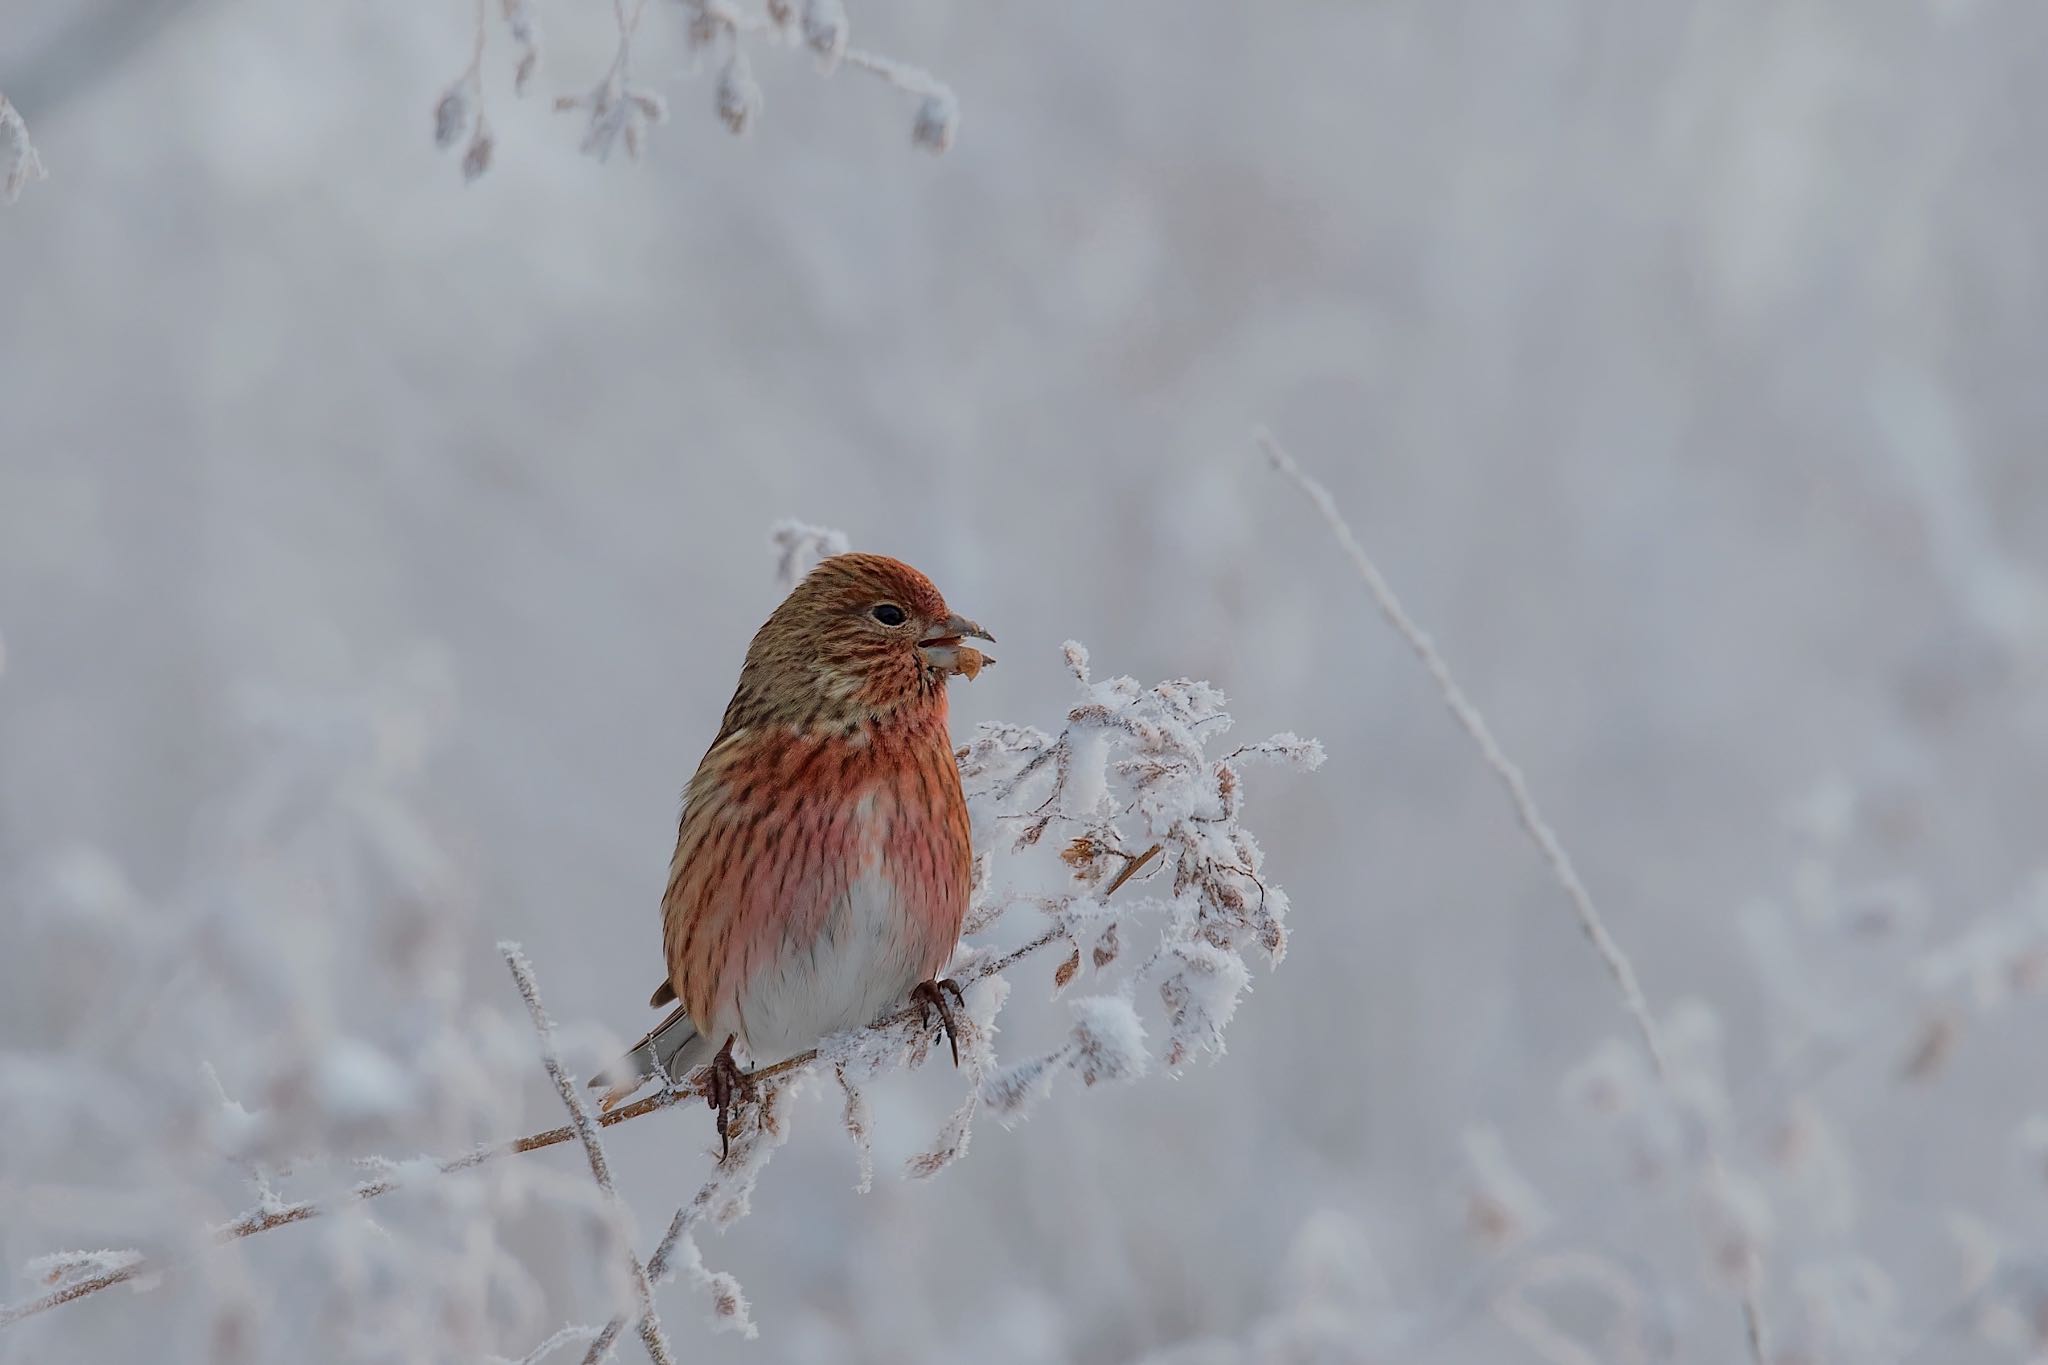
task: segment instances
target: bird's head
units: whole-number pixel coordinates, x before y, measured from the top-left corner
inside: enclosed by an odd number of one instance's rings
[[[972,677],[993,660],[965,642],[969,637],[993,642],[993,637],[975,622],[952,611],[930,579],[909,565],[882,555],[851,553],[824,559],[800,582],[757,633],[749,649],[736,706],[745,698],[780,720],[798,724],[847,724],[882,716],[922,700],[943,698],[945,680],[956,673]]]

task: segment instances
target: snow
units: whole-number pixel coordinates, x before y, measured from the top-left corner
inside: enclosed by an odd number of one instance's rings
[[[0,92],[0,201],[12,205],[28,181],[44,179],[46,172],[22,115]],[[0,665],[4,665],[4,650],[0,650]]]
[[[1197,940],[1169,945],[1160,961],[1158,990],[1167,1012],[1169,1028],[1168,1066],[1178,1066],[1197,1053],[1222,1053],[1224,1032],[1233,1017],[1250,975],[1242,959],[1206,941]]]
[[[133,1249],[101,1249],[50,1253],[32,1258],[23,1265],[24,1275],[45,1285],[59,1288],[85,1280],[122,1271],[142,1262],[142,1253]]]
[[[983,1102],[1005,1124],[1024,1117],[1048,1092],[1057,1073],[1058,1055],[1034,1057],[1010,1065],[982,1081],[980,1091]]]
[[[365,1041],[341,1037],[331,1042],[314,1066],[314,1086],[321,1105],[343,1124],[358,1124],[402,1113],[414,1102],[414,1080],[402,1066]]]
[[[1144,1027],[1130,1000],[1122,995],[1103,995],[1079,998],[1071,1002],[1076,1018],[1072,1036],[1074,1050],[1070,1066],[1089,1087],[1103,1081],[1129,1081],[1141,1077],[1149,1067],[1150,1059]]]

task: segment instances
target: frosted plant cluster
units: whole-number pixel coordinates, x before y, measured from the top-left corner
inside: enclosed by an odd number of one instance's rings
[[[959,126],[959,103],[949,87],[922,68],[850,45],[850,18],[842,0],[767,0],[758,11],[723,0],[663,0],[680,11],[686,48],[693,65],[715,69],[710,110],[735,134],[745,133],[760,113],[764,100],[749,54],[754,47],[780,47],[809,53],[819,74],[829,76],[842,67],[870,74],[915,101],[910,139],[935,154],[950,149]],[[556,97],[555,109],[583,117],[582,152],[603,161],[622,145],[629,156],[637,157],[651,128],[667,120],[667,102],[660,93],[634,80],[634,60],[651,0],[612,0],[616,44],[610,65],[595,85]],[[489,169],[496,146],[484,106],[485,59],[494,25],[485,0],[478,0],[470,61],[435,104],[433,137],[441,149],[462,148],[463,179],[473,181]],[[540,67],[543,52],[539,0],[496,0],[498,19],[511,46],[514,95],[524,96]]]
[[[381,669],[352,694],[313,698],[252,693],[242,698],[243,723],[263,740],[248,773],[201,822],[192,863],[207,870],[171,896],[145,899],[113,856],[91,846],[63,849],[29,872],[20,902],[37,969],[16,981],[15,1001],[35,1014],[46,1051],[27,1045],[0,1055],[0,1123],[9,1189],[8,1235],[64,1238],[68,1244],[23,1266],[32,1297],[0,1310],[5,1329],[49,1306],[117,1285],[172,1295],[177,1329],[217,1360],[270,1359],[276,1343],[317,1326],[348,1353],[369,1359],[472,1356],[511,1324],[538,1334],[536,1281],[503,1241],[508,1219],[546,1214],[572,1242],[602,1252],[619,1234],[598,1190],[540,1163],[478,1162],[484,1144],[518,1130],[520,1077],[533,1068],[533,1042],[508,1014],[469,1003],[463,942],[472,919],[459,873],[418,787],[456,704],[445,658],[426,649]],[[314,1284],[315,1324],[275,1320],[273,1276]],[[281,1235],[259,1262],[219,1250],[221,1244],[319,1218],[317,1232]],[[82,978],[105,983],[100,995],[74,989]]]
[[[1055,990],[1068,990],[1087,964],[1101,977],[1123,956],[1126,926],[1154,926],[1157,940],[1111,993],[1076,999],[1072,1035],[1060,1049],[1016,1063],[990,1079],[984,1091],[999,1114],[1021,1114],[1059,1068],[1073,1069],[1086,1083],[1137,1076],[1146,1066],[1145,1033],[1133,1000],[1140,985],[1152,988],[1164,1016],[1166,1065],[1222,1050],[1223,1033],[1251,976],[1246,956],[1276,966],[1286,951],[1286,895],[1262,879],[1259,845],[1241,825],[1243,768],[1270,761],[1312,770],[1323,761],[1321,746],[1287,733],[1211,756],[1231,723],[1221,694],[1207,685],[1178,679],[1146,689],[1128,676],[1094,682],[1085,648],[1070,641],[1063,650],[1081,697],[1056,736],[1030,727],[985,725],[963,751],[961,766],[972,808],[1007,838],[1009,853],[1022,855],[1052,837],[1078,888],[1050,895],[1021,889],[994,893],[988,912],[1028,904],[1047,921],[1040,936],[1064,954],[1054,973]],[[1161,893],[1113,901],[1113,894],[1137,880]]]
[[[0,198],[11,204],[30,179],[43,179],[45,171],[30,137],[28,128],[22,116],[4,95],[0,92]]]
[[[589,1109],[568,1059],[599,1062],[611,1043],[598,1031],[559,1027],[542,1005],[540,974],[515,944],[500,945],[527,1017],[465,1003],[447,907],[454,896],[428,822],[401,796],[449,705],[444,674],[425,658],[354,707],[279,707],[269,717],[291,740],[227,831],[247,879],[197,890],[188,915],[151,915],[106,858],[83,853],[53,869],[48,890],[97,951],[116,941],[180,962],[161,994],[107,1024],[99,1062],[15,1057],[0,1085],[0,1134],[24,1137],[13,1156],[91,1140],[132,1197],[70,1226],[120,1234],[118,1246],[40,1254],[23,1268],[43,1292],[0,1313],[4,1326],[118,1285],[183,1294],[223,1359],[261,1357],[266,1324],[254,1272],[213,1248],[295,1224],[318,1223],[280,1248],[280,1258],[308,1261],[333,1285],[324,1322],[362,1355],[476,1356],[525,1341],[529,1361],[574,1347],[603,1360],[630,1332],[657,1364],[676,1358],[656,1305],[660,1285],[681,1277],[717,1327],[754,1335],[752,1307],[737,1281],[707,1265],[697,1237],[740,1221],[813,1080],[822,1082],[853,1145],[863,1191],[875,1182],[873,1081],[932,1059],[935,1035],[912,1007],[756,1074],[757,1098],[742,1106],[730,1147],[643,1261],[612,1178],[602,1128],[702,1099],[690,1077],[600,1118]],[[976,876],[965,941],[948,971],[963,989],[960,1102],[901,1174],[929,1179],[966,1154],[979,1115],[1014,1123],[1066,1076],[1085,1087],[1128,1082],[1217,1053],[1255,966],[1277,966],[1286,951],[1288,906],[1243,818],[1249,768],[1319,766],[1321,746],[1290,734],[1232,746],[1223,695],[1203,682],[1094,679],[1085,649],[1068,643],[1064,657],[1077,694],[1058,729],[984,724],[958,751],[978,838]],[[497,1240],[506,1219],[556,1218],[610,1320],[590,1325],[537,1322],[533,1278]],[[1015,983],[1037,964],[1068,1010],[1056,1035],[999,1059],[996,1024]],[[785,521],[771,535],[785,586],[847,542],[838,532]],[[538,1039],[538,1059],[571,1122],[507,1142]],[[584,1147],[589,1180],[519,1154],[573,1141]],[[157,1011],[153,1055],[139,1058],[128,1043]],[[287,903],[299,906],[287,933],[263,931]],[[126,1139],[136,1131],[173,1134],[160,1150]],[[218,1057],[178,1055],[210,1038]]]

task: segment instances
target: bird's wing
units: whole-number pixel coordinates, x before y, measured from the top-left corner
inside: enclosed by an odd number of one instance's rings
[[[743,776],[755,735],[747,726],[725,729],[706,752],[686,791],[663,904],[664,960],[668,966],[667,1000],[686,1000],[682,964],[691,938],[711,905],[710,889],[724,879],[728,870],[719,864],[732,860],[735,826],[752,820],[754,815],[734,800],[735,779]],[[662,990],[656,990],[655,1007],[664,1002]]]
[[[658,1075],[679,1083],[711,1059],[711,1046],[700,1036],[683,1009],[678,1007],[613,1065],[588,1083],[592,1088],[607,1087],[600,1101],[600,1112],[608,1112]]]

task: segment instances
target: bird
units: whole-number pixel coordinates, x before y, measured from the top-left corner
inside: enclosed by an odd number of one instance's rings
[[[665,972],[649,1007],[674,1006],[618,1063],[594,1079],[607,1112],[657,1076],[676,1083],[708,1066],[703,1093],[718,1115],[722,1162],[730,1152],[729,1114],[753,1089],[735,1059],[735,1047],[757,1068],[800,1054],[833,1032],[865,1026],[906,1001],[916,1003],[927,1027],[935,1011],[958,1064],[958,1042],[948,998],[963,1004],[958,984],[938,978],[958,943],[974,879],[970,819],[949,733],[947,682],[995,662],[965,640],[995,641],[981,625],[954,612],[928,577],[904,562],[875,553],[844,553],[825,558],[803,577],[754,635],[720,727],[687,787],[661,908]]]

